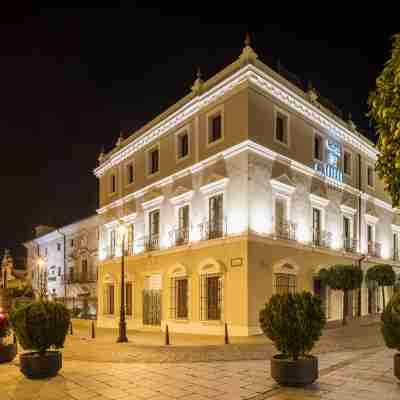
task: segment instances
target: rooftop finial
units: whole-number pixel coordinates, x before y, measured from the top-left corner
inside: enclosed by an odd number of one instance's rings
[[[121,130],[118,138],[116,144],[116,146],[120,146],[122,143],[124,138],[123,137],[123,131]]]
[[[103,161],[103,160],[105,156],[104,147],[103,145],[100,152],[100,153],[98,157],[99,164],[100,163]]]
[[[245,65],[250,63],[254,63],[258,56],[254,51],[251,46],[251,39],[250,34],[251,33],[247,32],[245,38],[245,47],[244,47],[240,56],[239,59],[242,65]]]
[[[307,86],[308,87],[307,92],[308,95],[310,100],[313,102],[317,101],[317,100],[319,96],[318,92],[314,87],[311,80],[309,80]]]
[[[201,70],[199,66],[197,68],[196,75],[196,79],[191,89],[193,93],[200,94],[203,82],[202,77]]]

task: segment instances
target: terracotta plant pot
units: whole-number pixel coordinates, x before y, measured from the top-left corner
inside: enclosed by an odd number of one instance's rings
[[[398,353],[394,355],[394,374],[400,381],[400,353]]]
[[[15,344],[0,344],[0,363],[11,362],[15,357],[17,353],[17,345]]]
[[[303,386],[311,384],[318,379],[318,359],[313,356],[309,356],[296,360],[289,359],[280,354],[274,356],[271,360],[271,376],[279,385],[286,386]]]
[[[56,376],[58,372],[62,367],[62,354],[57,351],[47,351],[43,353],[35,352],[25,353],[20,355],[20,369],[23,374],[28,378],[33,379],[40,379],[45,378],[52,377]]]

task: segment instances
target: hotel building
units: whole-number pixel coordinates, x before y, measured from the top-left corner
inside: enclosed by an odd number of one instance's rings
[[[99,156],[99,165],[94,172],[99,181],[100,201],[98,213],[101,218],[99,233],[98,291],[99,303],[98,326],[116,328],[119,321],[122,240],[125,239],[125,296],[128,329],[148,328],[164,329],[167,323],[170,331],[205,334],[223,334],[226,321],[231,335],[245,336],[259,333],[259,311],[272,294],[305,290],[321,294],[328,321],[342,318],[343,294],[324,286],[317,278],[319,269],[340,263],[359,265],[365,272],[371,265],[389,263],[400,273],[398,258],[400,222],[382,183],[375,174],[374,168],[377,152],[372,143],[360,134],[352,122],[341,119],[327,108],[315,89],[303,90],[259,60],[248,40],[239,58],[207,81],[198,76],[189,94],[145,126],[125,139],[121,138],[110,152]],[[382,305],[378,290],[364,286],[360,292],[350,294],[349,315],[364,315],[377,312]],[[127,233],[119,234],[121,225]]]

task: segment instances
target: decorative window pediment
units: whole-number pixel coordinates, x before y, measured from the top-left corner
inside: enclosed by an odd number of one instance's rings
[[[219,177],[219,179],[217,176],[213,177],[218,179],[212,180],[212,181],[200,187],[200,191],[204,194],[208,195],[211,194],[224,190],[228,183],[229,179],[230,178],[224,177]]]
[[[375,215],[373,215],[369,213],[365,213],[364,217],[365,217],[366,222],[370,224],[377,224],[378,220],[379,222],[379,217]]]
[[[315,194],[311,194],[309,195],[311,203],[317,206],[322,207],[324,208],[328,206],[330,200],[326,198],[319,196]]]
[[[296,188],[295,185],[289,177],[285,174],[275,179],[271,179],[270,181],[272,186],[274,190],[285,195],[290,196],[292,195]]]
[[[190,190],[182,186],[179,186],[174,192],[171,198],[169,199],[173,205],[178,205],[182,203],[189,202],[193,196],[194,192],[193,190]]]
[[[357,212],[357,210],[356,209],[344,204],[340,205],[341,212],[344,214],[350,215],[354,216]]]
[[[144,197],[144,201],[142,202],[142,206],[144,210],[147,210],[151,208],[156,207],[160,205],[164,199],[164,197],[160,192],[156,191],[153,191],[149,193]]]

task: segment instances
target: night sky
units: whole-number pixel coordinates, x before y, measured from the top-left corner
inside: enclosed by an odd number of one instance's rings
[[[201,68],[205,80],[239,56],[247,29],[252,33],[252,45],[261,60],[274,62],[279,58],[284,66],[305,82],[310,79],[318,90],[346,112],[351,112],[357,125],[368,128],[368,121],[365,116],[367,95],[388,56],[391,45],[390,38],[400,27],[386,21],[385,27],[339,10],[338,17],[325,18],[326,10],[319,16],[305,15],[295,23],[283,17],[281,23],[269,23],[240,12],[233,18],[211,11],[203,4],[195,14],[169,4],[167,9],[136,8],[131,5],[113,9],[42,9],[24,6],[25,2],[18,2],[18,9],[2,9],[0,16],[0,131],[1,138],[0,255],[5,246],[21,255],[21,243],[32,238],[34,225],[43,224],[61,226],[94,213],[97,207],[97,181],[93,174],[101,147],[110,150],[114,145],[121,130],[127,133],[136,130],[187,93],[193,83],[197,66]],[[235,23],[241,20],[252,23]]]

